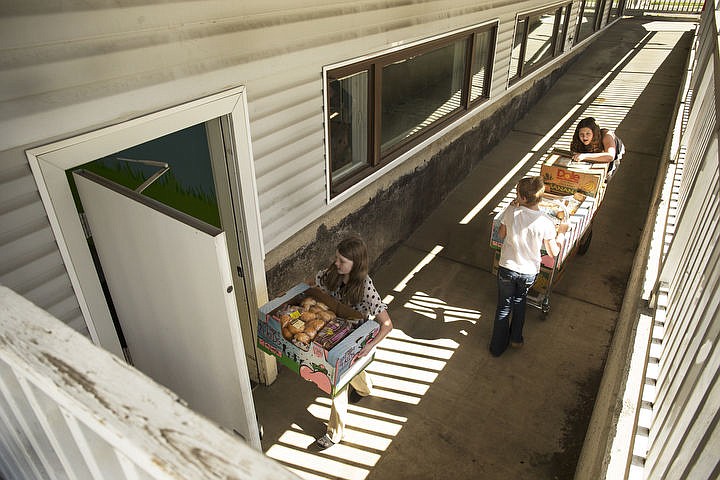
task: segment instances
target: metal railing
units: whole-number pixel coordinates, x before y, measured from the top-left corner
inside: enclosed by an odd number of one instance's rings
[[[643,398],[652,408],[648,429],[647,453],[645,457],[643,477],[653,479],[716,478],[720,463],[716,448],[720,437],[716,426],[720,416],[720,351],[716,346],[720,336],[720,307],[717,300],[717,289],[720,282],[720,236],[718,190],[720,183],[720,167],[718,147],[718,80],[716,73],[720,48],[718,41],[717,1],[702,16],[697,56],[690,87],[694,94],[681,144],[684,157],[683,173],[675,191],[676,220],[669,230],[673,236],[660,271],[655,327],[659,332],[654,365],[648,367],[650,379],[646,380]]]
[[[689,0],[685,1],[681,0],[626,0],[624,10],[625,15],[636,15],[646,13],[662,13],[671,14],[675,13],[682,14],[701,14],[704,7],[705,0]]]
[[[720,336],[720,307],[716,291],[720,283],[720,203],[717,196],[720,183],[720,155],[718,147],[718,80],[716,72],[720,54],[717,0],[708,6],[702,17],[688,87],[687,111],[677,122],[682,123],[681,138],[673,161],[667,199],[669,216],[662,235],[666,238],[653,303],[651,332],[635,435],[643,441],[636,443],[629,465],[629,479],[675,479],[716,478],[720,467],[717,447],[720,437],[717,425],[720,420],[720,351],[717,347]]]
[[[198,479],[215,478],[292,480],[300,478],[276,462],[185,406],[177,396],[105,350],[101,349],[51,315],[5,287],[0,286],[0,479]]]

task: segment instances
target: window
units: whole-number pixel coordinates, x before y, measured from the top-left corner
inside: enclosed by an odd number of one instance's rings
[[[620,16],[620,0],[611,0],[608,15],[607,23],[609,24]]]
[[[605,4],[605,0],[582,0],[580,5],[576,31],[576,43],[582,41],[600,28],[602,20],[602,13],[604,10]]]
[[[510,79],[511,83],[518,80],[532,71],[545,64],[564,51],[567,34],[567,28],[571,4],[557,6],[526,14],[518,15],[516,22],[510,67]]]
[[[330,68],[325,70],[327,147],[330,176],[330,197],[335,196],[368,176],[449,122],[488,98],[496,31],[496,25],[490,25],[470,30],[342,67]]]

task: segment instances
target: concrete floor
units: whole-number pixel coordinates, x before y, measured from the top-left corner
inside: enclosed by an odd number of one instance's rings
[[[376,384],[376,394],[351,407],[352,418],[344,442],[321,453],[312,448],[312,439],[324,432],[330,401],[314,386],[282,367],[278,379],[271,387],[256,387],[254,394],[258,416],[264,428],[263,450],[304,478],[385,479],[571,479],[575,470],[647,212],[658,167],[692,37],[687,22],[670,22],[659,19],[623,19],[594,41],[552,89],[466,179],[429,216],[422,226],[392,252],[372,274],[381,294],[392,295],[390,310],[396,329],[382,344],[370,369]],[[496,288],[488,243],[492,210],[552,145],[567,148],[572,122],[592,114],[602,126],[616,129],[628,148],[624,161],[593,221],[593,238],[587,254],[573,257],[552,292],[548,317],[529,307],[523,348],[493,359],[487,349],[496,302]],[[503,185],[469,224],[458,222],[497,185]],[[514,166],[534,151],[511,178],[503,179]]]

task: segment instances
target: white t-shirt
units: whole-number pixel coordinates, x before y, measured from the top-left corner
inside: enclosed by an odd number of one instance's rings
[[[556,234],[554,223],[545,213],[522,206],[516,206],[510,205],[506,210],[500,222],[506,226],[507,233],[502,246],[499,265],[519,273],[528,274],[537,274],[540,268],[541,256],[541,250],[544,240],[551,240],[555,238]]]

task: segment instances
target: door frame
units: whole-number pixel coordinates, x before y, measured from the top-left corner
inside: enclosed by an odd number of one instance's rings
[[[190,126],[220,118],[227,129],[227,139],[233,155],[227,157],[229,170],[238,174],[230,179],[238,188],[234,191],[236,216],[241,244],[247,250],[242,252],[244,276],[244,285],[234,285],[246,290],[253,329],[256,325],[256,307],[268,301],[264,261],[265,257],[249,125],[245,87],[239,86],[225,91],[157,112],[25,151],[63,260],[76,295],[91,338],[96,344],[124,359],[122,350],[74,202],[66,174],[66,170],[135,145],[152,140]],[[275,360],[260,351],[255,344],[253,351],[262,383],[270,384],[278,374]],[[243,330],[243,337],[254,334]]]

